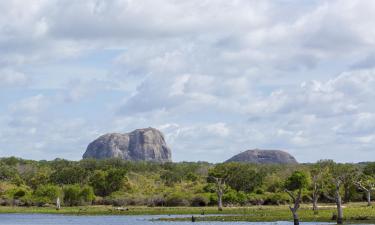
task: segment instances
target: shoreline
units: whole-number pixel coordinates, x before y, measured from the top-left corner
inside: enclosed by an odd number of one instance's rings
[[[48,214],[65,215],[88,216],[126,216],[157,215],[162,217],[153,220],[166,221],[191,221],[191,216],[194,215],[197,222],[204,221],[212,221],[239,222],[243,221],[250,222],[263,222],[286,221],[291,221],[292,216],[286,204],[281,206],[259,206],[237,207],[227,207],[222,211],[218,211],[216,207],[158,207],[136,206],[123,207],[99,206],[64,207],[57,211],[54,207],[40,207],[0,206],[0,214]],[[372,207],[367,207],[363,204],[356,203],[346,204],[344,211],[344,221],[347,223],[375,223],[375,209]],[[332,217],[335,210],[332,204],[322,204],[318,215],[314,215],[310,205],[303,205],[299,211],[301,222],[333,222]]]

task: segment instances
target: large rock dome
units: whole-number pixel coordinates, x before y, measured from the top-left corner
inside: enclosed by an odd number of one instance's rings
[[[278,150],[265,150],[256,149],[252,150],[248,150],[238,154],[234,156],[225,162],[244,162],[251,163],[270,164],[294,164],[298,163],[294,157],[288,153],[284,151]]]
[[[126,160],[141,161],[145,161],[166,162],[171,161],[171,150],[166,144],[164,136],[159,130],[152,128],[136,129],[129,133],[119,134],[121,133],[111,133],[101,136],[89,144],[82,158],[93,158],[97,159],[116,158],[120,158]]]

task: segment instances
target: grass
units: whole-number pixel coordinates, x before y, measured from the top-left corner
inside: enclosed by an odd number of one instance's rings
[[[196,221],[250,221],[254,222],[277,221],[292,221],[292,216],[288,206],[251,206],[253,207],[237,208],[236,215],[220,215],[200,217],[196,217]],[[344,209],[344,219],[346,223],[375,223],[375,208],[366,206],[363,204],[348,204]],[[298,212],[301,222],[335,222],[332,220],[332,216],[336,211],[336,205],[325,205],[321,207],[318,214],[316,216],[311,209],[311,205],[302,205]],[[169,221],[186,221],[191,220],[191,217],[186,217],[184,218],[163,218],[160,220]],[[228,211],[233,209],[225,209]]]
[[[55,214],[84,215],[189,215],[183,218],[174,218],[169,217],[159,219],[166,221],[187,221],[191,219],[190,215],[197,214],[205,213],[205,217],[196,216],[196,221],[290,221],[292,217],[290,212],[287,206],[261,206],[239,207],[227,207],[220,213],[216,207],[130,207],[120,210],[115,207],[107,206],[94,206],[72,207],[67,207],[57,210],[52,207],[10,207],[0,206],[0,213],[32,213]],[[365,204],[353,203],[345,205],[344,212],[345,221],[351,223],[359,222],[362,223],[375,223],[375,208],[365,206]],[[311,209],[311,205],[302,205],[298,213],[301,221],[331,222],[332,215],[336,212],[335,205],[330,205],[326,204],[321,206],[318,215],[314,215]]]

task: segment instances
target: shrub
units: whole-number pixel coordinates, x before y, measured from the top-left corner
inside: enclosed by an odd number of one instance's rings
[[[202,195],[197,195],[193,197],[191,201],[191,206],[198,207],[207,206],[209,202],[209,200],[206,196]]]
[[[166,202],[166,206],[189,206],[190,204],[188,198],[181,193],[174,193],[167,197]]]
[[[247,202],[253,205],[263,205],[264,203],[264,196],[265,198],[264,194],[256,194],[252,193],[247,195]]]
[[[57,186],[49,184],[50,185],[41,185],[33,192],[34,201],[40,204],[51,203],[55,203],[56,200],[61,194],[60,188]]]
[[[216,205],[218,202],[218,197],[216,193],[210,193],[209,198],[209,202],[208,204],[212,206],[212,205]]]
[[[92,204],[93,200],[95,199],[95,195],[92,187],[90,186],[84,186],[83,188],[82,186],[80,193],[80,197],[83,202]]]
[[[79,185],[68,185],[63,188],[64,196],[64,203],[69,206],[76,206],[80,204],[81,202],[81,197],[80,193],[81,191]]]
[[[147,205],[152,207],[157,206],[164,206],[166,205],[166,201],[164,197],[165,196],[157,195],[152,197],[148,200],[148,201]]]
[[[267,205],[276,205],[285,204],[289,202],[290,200],[289,196],[285,193],[281,193],[277,192],[278,193],[266,193],[265,195],[264,204]]]

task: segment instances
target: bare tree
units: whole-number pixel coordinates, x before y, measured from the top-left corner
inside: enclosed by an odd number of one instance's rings
[[[221,211],[223,210],[222,198],[225,190],[225,179],[223,178],[213,177],[214,181],[215,179],[216,186],[216,190],[218,198],[218,210]]]
[[[344,182],[349,180],[353,178],[355,175],[355,170],[353,170],[353,166],[349,164],[339,164],[333,163],[330,165],[331,175],[332,175],[331,179],[334,186],[334,196],[333,198],[327,195],[326,196],[330,199],[334,199],[337,209],[337,224],[342,224],[343,222],[342,198],[340,194],[340,189]]]
[[[331,162],[332,161],[323,160],[319,160],[313,167],[310,172],[310,173],[312,177],[312,201],[314,214],[318,214],[318,201],[324,185],[325,181],[324,177],[327,177],[328,171],[328,166]]]
[[[365,176],[367,175],[363,176],[353,183],[357,186],[357,187],[366,193],[367,205],[367,206],[371,206],[371,193],[374,189],[375,191],[375,179],[369,176]]]
[[[333,178],[332,180],[334,184],[334,197],[331,196],[325,193],[324,194],[325,197],[330,200],[336,202],[337,214],[336,221],[337,219],[337,224],[343,224],[343,216],[342,203],[342,199],[340,193],[341,181],[342,180]]]
[[[335,198],[337,210],[337,224],[343,224],[343,214],[342,205],[342,201],[340,193],[340,187],[342,182],[340,178],[336,178],[335,180],[334,178],[335,188]]]
[[[60,210],[61,206],[60,203],[60,199],[61,198],[57,197],[56,202],[56,210]]]

